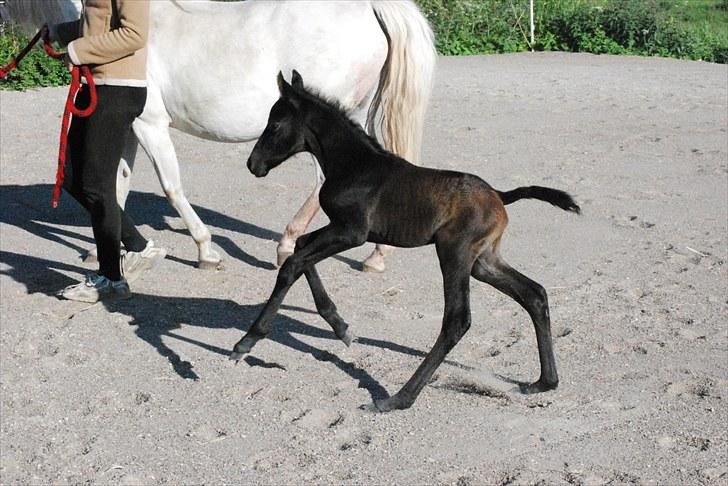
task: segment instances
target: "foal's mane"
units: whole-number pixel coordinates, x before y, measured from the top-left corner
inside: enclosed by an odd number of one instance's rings
[[[326,96],[314,89],[303,86],[292,86],[295,93],[317,108],[328,112],[334,115],[337,120],[350,129],[356,136],[361,141],[377,152],[388,153],[380,144],[375,137],[368,134],[361,125],[355,122],[350,116],[351,110],[346,109],[338,100]]]

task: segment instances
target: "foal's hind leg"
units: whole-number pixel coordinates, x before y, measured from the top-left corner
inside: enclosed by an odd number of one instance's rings
[[[523,393],[535,393],[555,389],[558,385],[558,378],[553,350],[548,303],[546,291],[541,285],[518,272],[501,259],[499,255],[487,249],[476,261],[472,270],[472,276],[479,280],[489,284],[517,301],[529,314],[535,327],[541,370],[541,375],[537,382],[519,387]]]
[[[456,345],[470,327],[471,321],[469,293],[470,269],[472,265],[472,259],[468,259],[464,252],[454,255],[443,255],[443,251],[438,247],[438,254],[443,275],[445,300],[445,308],[441,331],[433,347],[408,382],[393,396],[375,402],[376,407],[383,412],[392,410],[409,408],[452,348]]]

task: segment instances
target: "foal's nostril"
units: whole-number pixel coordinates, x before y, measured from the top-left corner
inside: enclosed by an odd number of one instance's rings
[[[251,173],[255,173],[254,168],[255,165],[252,159],[252,157],[249,157],[246,164],[248,169]]]
[[[262,164],[258,161],[254,161],[252,155],[247,162],[247,166],[250,172],[257,177],[262,177],[267,175],[268,170],[264,166],[264,164]]]

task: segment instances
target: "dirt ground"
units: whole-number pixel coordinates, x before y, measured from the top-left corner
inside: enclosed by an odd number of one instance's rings
[[[316,312],[304,280],[294,285],[276,322],[275,332],[237,366],[227,359],[230,349],[248,327],[273,287],[276,238],[312,187],[311,159],[301,158],[281,166],[264,179],[255,179],[243,166],[252,145],[225,145],[174,134],[187,194],[224,257],[224,268],[215,272],[195,269],[196,247],[164,197],[146,156],[139,154],[128,208],[146,235],[170,250],[168,260],[133,286],[134,298],[123,303],[90,305],[58,300],[54,293],[94,268],[79,258],[93,244],[85,213],[65,194],[57,210],[50,205],[64,88],[0,93],[0,257],[1,377],[0,472],[2,484],[302,484],[622,484],[728,484],[728,302],[726,261],[728,249],[728,66],[665,59],[559,54],[520,54],[440,59],[423,152],[424,165],[474,172],[501,190],[534,183],[565,189],[577,197],[584,214],[578,217],[533,200],[509,206],[510,224],[502,242],[505,259],[548,289],[561,385],[556,391],[524,397],[515,390],[515,382],[536,380],[539,372],[533,325],[517,304],[478,281],[471,284],[473,326],[411,409],[384,414],[372,412],[371,400],[397,391],[415,370],[440,330],[442,307],[441,279],[433,247],[395,252],[384,274],[361,273],[359,263],[372,247],[355,249],[319,266],[325,285],[358,339],[347,350]]]

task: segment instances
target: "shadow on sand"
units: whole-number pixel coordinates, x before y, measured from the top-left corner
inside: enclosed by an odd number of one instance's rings
[[[84,258],[94,243],[92,238],[83,236],[71,231],[55,227],[53,225],[88,227],[90,223],[85,210],[70,196],[63,191],[58,208],[54,209],[50,206],[53,186],[48,184],[24,185],[0,185],[0,206],[3,210],[0,214],[0,223],[15,226],[50,241],[64,245],[78,252],[80,258]],[[158,231],[172,231],[180,233],[188,233],[187,229],[171,229],[165,219],[179,217],[165,198],[154,193],[138,192],[134,191],[130,195],[125,209],[137,224],[146,224]],[[280,233],[236,219],[198,205],[192,205],[193,209],[207,226],[221,229],[265,240],[279,241]],[[277,267],[271,262],[263,261],[248,253],[228,237],[213,234],[212,241],[222,249],[229,257],[258,268],[273,270]],[[338,255],[333,257],[354,269],[362,270],[362,263],[344,256]],[[197,262],[184,260],[171,255],[170,259],[186,265],[196,266]],[[84,247],[68,240],[67,236],[86,242]]]
[[[170,297],[135,293],[131,300],[103,304],[111,311],[128,315],[138,337],[155,348],[159,354],[168,360],[177,374],[184,379],[199,379],[191,363],[184,361],[175,350],[165,344],[163,338],[183,341],[224,357],[229,356],[230,350],[195,340],[173,332],[185,325],[214,329],[236,328],[244,333],[262,308],[262,304],[242,305],[228,299],[185,297]],[[4,209],[0,215],[0,223],[12,225],[52,242],[69,247],[85,256],[86,250],[70,240],[79,240],[92,245],[93,239],[56,226],[87,226],[87,214],[70,196],[64,195],[58,209],[52,209],[50,203],[52,186],[47,184],[26,186],[0,186],[0,203]],[[321,361],[331,362],[369,392],[373,400],[388,397],[387,391],[368,372],[351,363],[344,361],[334,354],[301,341],[296,335],[339,341],[321,318],[322,329],[280,313],[268,339],[300,352],[309,354]],[[25,286],[28,293],[41,293],[54,297],[59,290],[78,281],[62,272],[87,273],[87,268],[8,251],[0,251],[0,262],[7,267],[0,272]],[[134,193],[129,206],[130,215],[145,214],[144,222],[159,230],[168,229],[163,217],[175,215],[164,197],[148,193]],[[196,206],[195,210],[207,224],[260,238],[277,239],[279,235],[272,231]],[[424,357],[426,353],[416,349],[383,340],[358,336],[354,345],[372,346],[414,356]],[[241,249],[226,237],[218,237],[215,241],[223,247],[228,254],[254,266],[272,268],[271,264],[258,260]],[[277,363],[269,363],[250,355],[245,358],[248,365],[272,368],[285,368]],[[284,305],[280,310],[302,312],[317,315],[315,311]],[[359,263],[344,257],[339,258],[350,266],[359,267]],[[458,363],[446,361],[457,367],[468,368]]]
[[[46,184],[27,185],[0,185],[0,204],[3,208],[0,218],[0,223],[15,226],[50,241],[64,245],[78,251],[80,257],[84,257],[93,243],[93,239],[67,230],[54,227],[54,225],[87,227],[90,223],[85,211],[69,194],[63,193],[58,208],[54,209],[50,205],[53,186]],[[163,230],[183,232],[188,230],[171,230],[164,219],[168,217],[177,217],[176,213],[164,197],[151,193],[133,192],[128,199],[126,211],[138,223],[146,224],[159,231]],[[278,240],[281,234],[199,206],[193,206],[198,215],[207,225],[258,238],[270,240]],[[213,236],[213,242],[221,247],[230,257],[256,267],[272,270],[276,267],[270,262],[262,261],[246,252],[226,236]],[[66,237],[72,237],[88,243],[86,248],[70,241]],[[196,263],[174,258],[178,262],[194,266]]]

